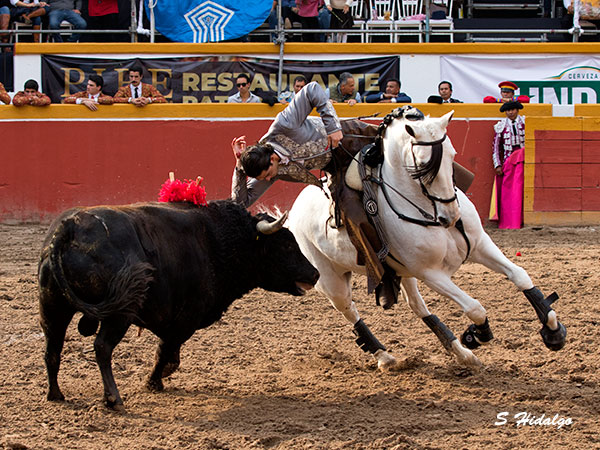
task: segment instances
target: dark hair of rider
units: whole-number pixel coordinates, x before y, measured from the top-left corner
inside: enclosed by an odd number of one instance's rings
[[[261,143],[251,146],[241,155],[240,160],[244,171],[247,176],[255,178],[270,167],[271,163],[271,156],[274,152],[273,148],[267,144],[259,144]]]

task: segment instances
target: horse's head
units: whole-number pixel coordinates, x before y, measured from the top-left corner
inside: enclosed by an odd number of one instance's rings
[[[404,177],[412,179],[412,184],[417,186],[425,197],[433,204],[436,220],[445,227],[453,226],[460,217],[453,179],[453,163],[456,152],[446,133],[447,126],[452,117],[454,110],[439,118],[432,118],[428,116],[421,120],[412,120],[405,118],[392,122],[388,128],[384,141],[385,158],[394,168],[402,167],[406,168]]]

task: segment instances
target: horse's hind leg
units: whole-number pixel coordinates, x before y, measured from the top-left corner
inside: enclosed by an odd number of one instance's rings
[[[478,368],[482,365],[479,359],[468,349],[462,346],[452,332],[437,316],[430,313],[418,289],[416,278],[402,277],[402,287],[408,304],[417,317],[421,318],[425,323],[434,333],[448,352],[455,355],[460,363],[471,368]]]
[[[521,290],[535,310],[539,319],[543,326],[540,333],[546,346],[552,350],[560,350],[564,345],[566,341],[566,328],[559,322],[555,311],[551,308],[551,304],[559,298],[555,292],[546,298],[539,288],[535,287],[526,271],[509,260],[498,248],[487,234],[485,234],[477,250],[471,257],[472,260],[481,264],[499,273],[503,274]]]
[[[397,364],[396,358],[389,354],[386,349],[372,333],[368,327],[360,317],[355,304],[352,299],[352,293],[350,281],[352,273],[348,272],[340,276],[331,269],[326,269],[321,265],[319,266],[320,276],[318,283],[317,281],[316,289],[326,295],[334,307],[354,326],[353,333],[357,336],[356,341],[357,345],[364,351],[372,354],[378,362],[378,367],[382,370],[393,370]]]

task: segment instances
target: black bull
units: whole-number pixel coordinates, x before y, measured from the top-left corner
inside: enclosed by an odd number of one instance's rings
[[[64,400],[57,381],[61,354],[68,325],[77,311],[84,313],[78,325],[82,335],[90,336],[101,326],[94,343],[96,358],[103,379],[105,400],[108,406],[120,410],[123,404],[112,374],[111,359],[113,350],[123,337],[131,323],[148,329],[160,338],[156,354],[156,363],[146,383],[151,390],[163,390],[162,379],[175,371],[179,365],[180,346],[198,329],[207,327],[219,319],[233,301],[257,287],[272,291],[301,295],[318,281],[319,273],[302,254],[291,232],[266,215],[252,216],[243,208],[229,201],[216,201],[202,208],[186,203],[149,203],[112,207],[104,206],[74,209],[64,212],[51,226],[43,246],[38,272],[40,292],[40,320],[46,339],[45,360],[49,385],[47,400]]]

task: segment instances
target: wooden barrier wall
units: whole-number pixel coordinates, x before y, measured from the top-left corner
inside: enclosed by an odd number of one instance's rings
[[[231,174],[234,162],[229,145],[233,137],[245,134],[251,143],[260,138],[282,106],[252,105],[156,105],[142,109],[129,105],[100,106],[94,113],[79,105],[53,105],[44,108],[0,106],[0,134],[3,138],[0,154],[0,222],[49,221],[63,210],[76,205],[117,204],[154,200],[169,171],[174,171],[179,179],[203,176],[209,199],[227,198],[230,194]],[[599,154],[595,147],[600,131],[593,128],[598,120],[582,118],[551,118],[551,105],[526,105],[523,112],[527,117],[525,224],[572,224],[599,223]],[[487,222],[493,173],[491,158],[492,125],[502,116],[497,105],[425,105],[416,105],[431,116],[440,116],[452,109],[456,110],[448,132],[457,151],[456,161],[476,173],[475,181],[467,193],[475,204],[483,221]],[[279,182],[260,199],[266,204],[289,208],[303,185]],[[335,105],[340,117],[352,117],[380,112],[384,114],[394,108],[376,105]],[[570,142],[567,150],[560,152],[566,142]],[[554,131],[572,133],[556,135]]]

